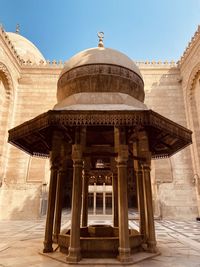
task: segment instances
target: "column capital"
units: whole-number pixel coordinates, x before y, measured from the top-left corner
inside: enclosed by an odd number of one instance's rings
[[[56,151],[51,151],[50,156],[50,170],[55,171],[59,170],[61,164],[60,163],[60,158],[61,160],[60,155],[61,154],[54,152]]]
[[[151,169],[150,164],[146,163],[143,163],[142,165],[142,169],[145,171],[149,171],[150,173]]]
[[[51,171],[58,171],[59,169],[59,164],[55,163],[50,163],[52,164],[50,168]]]
[[[61,148],[63,140],[63,133],[55,130],[52,135],[51,145],[50,158],[51,169],[54,170],[58,170],[60,168],[61,162]]]
[[[76,144],[72,145],[72,159],[75,163],[76,162],[82,161],[82,157],[83,153],[82,145],[80,144]]]
[[[117,156],[116,160],[118,164],[125,163],[128,161],[129,152],[128,151],[128,145],[123,144],[119,144],[118,147],[118,158]]]

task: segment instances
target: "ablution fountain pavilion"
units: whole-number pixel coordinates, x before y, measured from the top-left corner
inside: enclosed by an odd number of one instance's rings
[[[124,263],[132,262],[135,254],[141,251],[147,251],[153,254],[157,253],[152,200],[151,179],[150,172],[152,159],[171,156],[191,143],[191,131],[147,108],[144,102],[144,83],[140,71],[133,61],[121,52],[109,48],[105,48],[103,42],[103,33],[99,33],[99,42],[98,47],[82,51],[71,58],[67,61],[60,75],[57,86],[57,103],[54,108],[14,128],[9,131],[9,142],[33,156],[50,157],[51,168],[50,175],[48,205],[43,253],[56,253],[53,248],[54,243],[58,245],[60,252],[66,254],[66,261],[72,263],[78,262],[83,258],[115,258]],[[88,185],[91,175],[100,175],[105,178],[111,175],[112,179],[113,207],[113,225],[88,225]],[[127,177],[131,174],[136,179],[137,191],[137,200],[139,211],[139,232],[135,229],[129,229],[128,222],[128,202]],[[68,179],[72,179],[73,183],[72,190],[71,225],[70,229],[61,230],[61,216],[63,205],[63,183]]]

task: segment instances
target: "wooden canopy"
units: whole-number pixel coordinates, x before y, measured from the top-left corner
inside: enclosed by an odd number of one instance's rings
[[[162,157],[168,157],[179,151],[179,150],[192,143],[191,131],[166,118],[151,110],[137,111],[71,111],[56,111],[50,110],[10,130],[9,131],[9,135],[8,142],[34,156],[48,157],[51,149],[51,137],[53,129],[59,129],[64,132],[69,142],[73,143],[75,126],[87,126],[87,128],[92,127],[104,127],[125,126],[127,129],[127,136],[128,142],[131,142],[137,132],[143,129],[146,129],[148,133],[151,153],[153,158]]]

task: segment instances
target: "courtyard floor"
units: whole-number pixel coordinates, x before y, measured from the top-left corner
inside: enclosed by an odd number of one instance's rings
[[[38,253],[42,251],[45,222],[45,218],[41,219],[36,221],[0,221],[0,267],[27,267],[31,266],[36,267],[65,267],[69,264],[59,262]],[[156,220],[155,224],[156,228],[157,241],[158,245],[157,246],[161,254],[157,257],[139,262],[133,265],[135,267],[183,267],[200,267],[200,222],[195,221],[188,221]],[[89,224],[111,224],[111,215],[89,215]],[[91,263],[84,260],[78,266],[104,266],[108,267],[114,265],[115,261],[109,261],[106,264],[104,259]],[[138,221],[134,218],[134,214],[129,213],[129,227],[137,229],[138,225]],[[63,225],[63,227],[69,227],[70,223],[69,218],[69,214],[65,212],[63,215],[63,221],[69,222]]]

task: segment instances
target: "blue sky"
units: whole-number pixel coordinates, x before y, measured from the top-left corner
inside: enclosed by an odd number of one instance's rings
[[[98,42],[97,31],[104,31],[105,35],[104,42],[106,47],[110,47],[121,51],[125,53],[134,60],[178,60],[200,23],[200,0],[98,0],[0,0],[0,23],[2,23],[6,31],[15,31],[16,24],[20,23],[20,33],[34,43],[42,53],[46,59],[66,60],[76,53],[84,49],[96,46]]]

